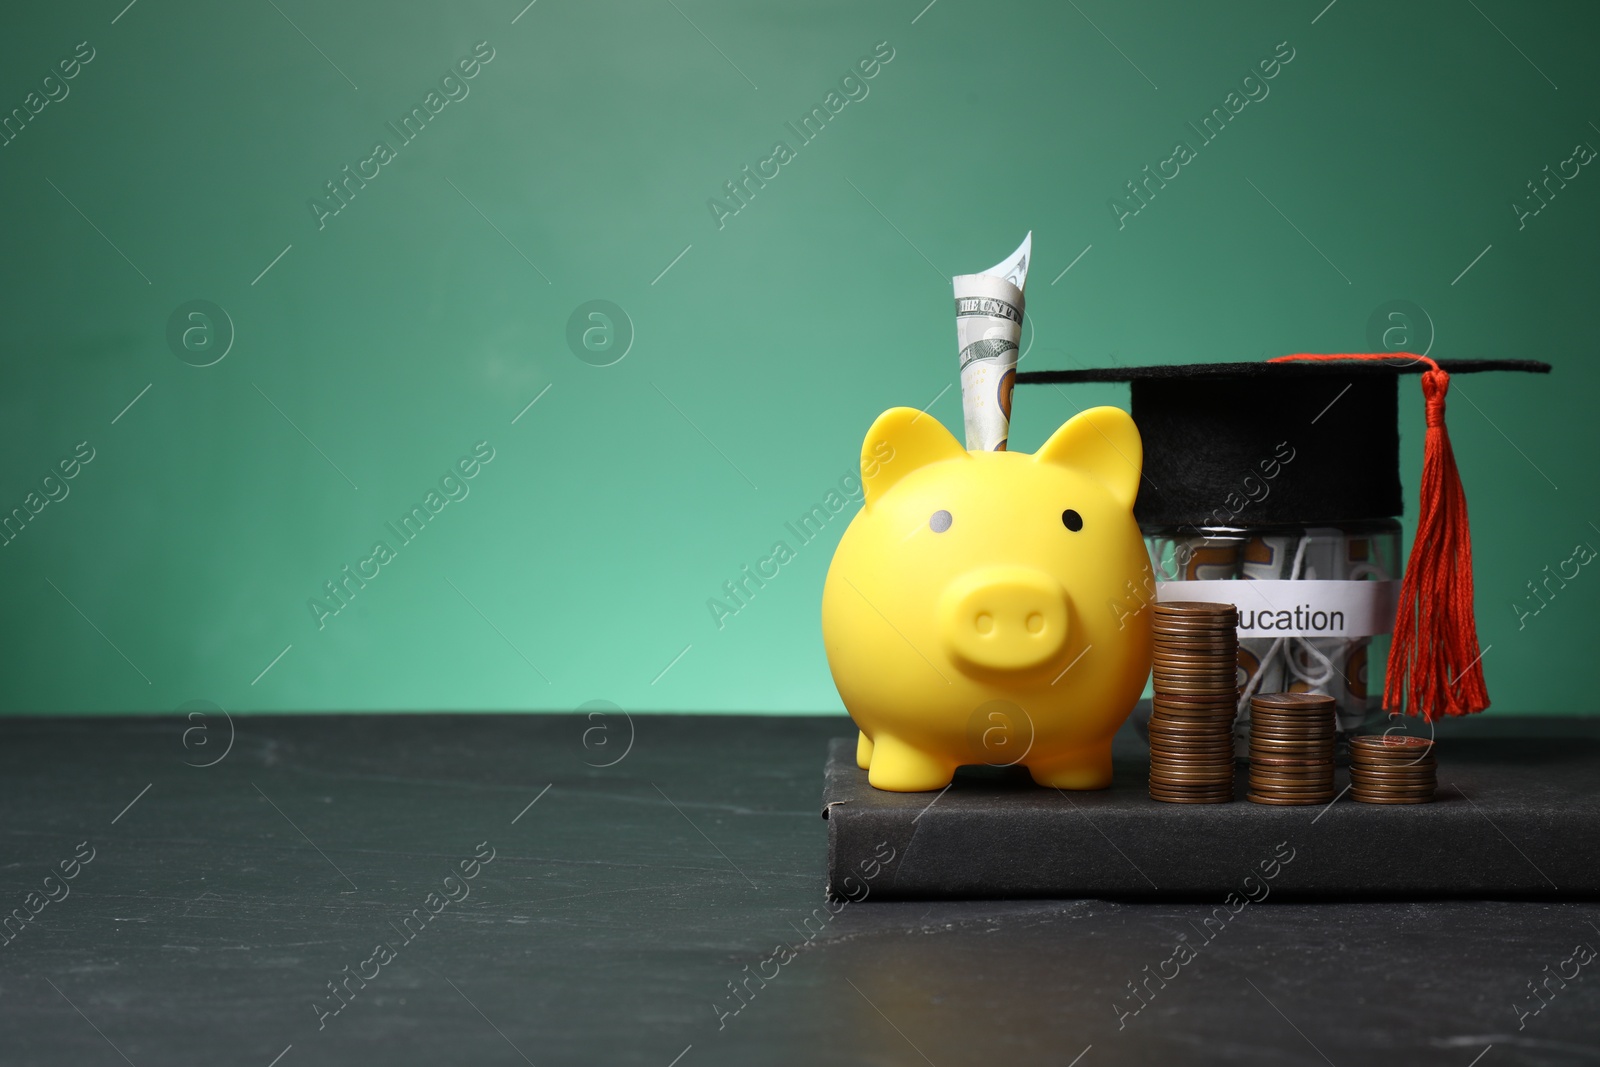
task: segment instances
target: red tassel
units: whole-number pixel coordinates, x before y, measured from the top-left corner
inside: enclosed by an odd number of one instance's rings
[[[1432,359],[1407,352],[1376,354],[1301,354],[1279,357],[1268,362],[1407,359],[1429,365],[1420,380],[1426,403],[1426,432],[1416,531],[1401,588],[1385,682],[1384,709],[1419,714],[1431,723],[1442,715],[1466,715],[1484,710],[1490,703],[1484,682],[1475,623],[1470,530],[1465,496],[1443,417],[1450,376]]]

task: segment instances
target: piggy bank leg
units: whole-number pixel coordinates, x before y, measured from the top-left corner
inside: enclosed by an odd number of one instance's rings
[[[1027,769],[1037,785],[1066,790],[1095,790],[1110,787],[1112,779],[1111,740],[1100,741],[1057,752],[1049,762],[1028,762]]]
[[[859,734],[856,758],[860,768],[866,770],[870,768],[874,749],[873,741],[861,730]]]
[[[927,753],[880,731],[871,743],[869,783],[876,788],[889,791],[912,792],[938,790],[950,784],[956,767],[955,763]]]

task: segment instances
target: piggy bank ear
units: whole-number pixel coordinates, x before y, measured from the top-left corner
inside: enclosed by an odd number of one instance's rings
[[[1137,427],[1128,413],[1116,407],[1102,406],[1083,411],[1061,426],[1035,454],[1034,461],[1052,463],[1087,474],[1106,486],[1118,504],[1131,510],[1137,494],[1142,466],[1142,443]]]
[[[866,506],[870,506],[909,473],[938,461],[969,458],[967,451],[935,418],[915,409],[898,407],[887,410],[878,417],[868,432],[862,446],[861,468]]]

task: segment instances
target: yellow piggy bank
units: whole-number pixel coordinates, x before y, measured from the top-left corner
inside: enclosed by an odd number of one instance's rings
[[[891,408],[874,421],[862,448],[863,507],[846,530],[830,564],[823,594],[822,627],[829,667],[844,704],[860,730],[858,761],[876,788],[897,791],[936,790],[948,785],[958,765],[978,763],[1023,765],[1040,786],[1094,790],[1111,784],[1111,738],[1137,701],[1151,668],[1151,615],[1138,591],[1152,588],[1149,561],[1132,513],[1142,465],[1142,443],[1130,415],[1117,408],[1099,407],[1081,413],[1059,428],[1036,454],[968,451],[935,419],[910,408]]]

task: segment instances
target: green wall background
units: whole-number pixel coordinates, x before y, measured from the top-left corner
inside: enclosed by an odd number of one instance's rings
[[[1588,165],[1534,217],[1511,207],[1581,142],[1600,146],[1592,8],[1487,1],[1185,4],[733,3],[722,0],[344,5],[98,0],[9,11],[0,44],[0,109],[20,107],[82,40],[95,56],[0,154],[7,227],[0,411],[0,510],[17,507],[85,440],[95,457],[0,553],[6,659],[0,705],[7,712],[161,712],[200,699],[234,710],[569,709],[603,698],[630,710],[807,711],[838,709],[818,636],[818,596],[842,516],[719,631],[705,603],[841,479],[878,411],[909,403],[960,427],[949,275],[984,268],[1035,230],[1027,369],[1366,349],[1373,313],[1392,300],[1412,302],[1410,345],[1443,357],[1545,357],[1556,375],[1460,378],[1449,418],[1473,510],[1483,658],[1496,713],[1590,712],[1598,578],[1587,568],[1520,629],[1515,604],[1582,541],[1600,547],[1594,310],[1600,179]],[[320,627],[306,604],[482,440],[495,458],[347,607]],[[1282,43],[1295,57],[1166,190],[1120,228],[1108,203]],[[352,165],[481,41],[494,59],[322,229],[308,202]],[[1126,387],[1018,390],[1013,446],[1031,451],[1078,405],[1126,402]],[[568,347],[568,317],[596,298],[619,305],[635,336],[620,362],[595,367]],[[221,362],[174,355],[168,318],[193,299],[224,308],[235,337]],[[786,131],[881,41],[894,56],[810,145]],[[721,229],[706,202],[782,138],[797,156]],[[1421,404],[1414,378],[1403,391],[1408,502],[1420,468]]]

